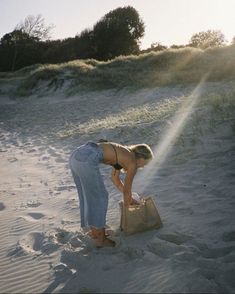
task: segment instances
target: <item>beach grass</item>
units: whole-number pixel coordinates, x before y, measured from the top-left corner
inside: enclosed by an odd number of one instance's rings
[[[137,133],[141,133],[149,134],[153,141],[168,127],[172,124],[172,120],[178,111],[185,112],[184,105],[193,98],[189,96],[181,96],[179,97],[170,97],[164,101],[141,106],[128,108],[126,111],[106,116],[100,119],[91,119],[82,124],[76,125],[68,122],[63,128],[59,130],[56,134],[61,139],[69,137],[85,135],[97,135],[103,132],[109,131],[122,130],[122,137],[125,137],[124,132],[130,133],[135,129]],[[225,123],[227,123],[234,136],[235,134],[235,119],[234,115],[235,111],[235,90],[227,91],[226,89],[220,93],[203,93],[199,98],[197,103],[193,108],[188,118],[183,132],[179,134],[176,144],[184,144],[185,141],[189,141],[194,145],[205,134],[209,132],[216,132],[219,126]]]
[[[158,52],[151,52],[139,55],[121,56],[105,62],[99,61],[93,59],[81,60],[76,60],[59,64],[48,64],[31,66],[12,73],[0,73],[0,82],[4,82],[8,79],[16,79],[22,77],[15,94],[21,96],[30,95],[34,93],[38,93],[38,86],[41,82],[45,82],[44,86],[42,90],[44,95],[51,87],[55,90],[64,86],[66,81],[68,86],[65,90],[67,96],[75,95],[82,91],[89,91],[111,89],[115,88],[120,89],[124,88],[137,89],[148,87],[167,86],[179,84],[186,85],[192,83],[198,83],[204,74],[208,74],[208,81],[230,81],[235,79],[235,45],[211,48],[204,50],[189,47],[178,49],[168,49]]]

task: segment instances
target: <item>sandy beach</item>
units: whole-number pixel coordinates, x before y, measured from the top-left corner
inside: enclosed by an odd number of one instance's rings
[[[203,106],[203,98],[232,92],[234,100],[235,87],[232,82],[210,83],[205,84],[198,104],[194,106],[178,136],[171,142],[171,149],[165,155],[164,160],[158,167],[156,162],[150,177],[146,170],[139,171],[132,190],[154,198],[163,223],[163,228],[126,237],[119,229],[120,216],[119,205],[122,196],[111,182],[111,167],[102,165],[101,170],[109,195],[109,206],[107,216],[107,223],[111,238],[117,242],[117,247],[96,249],[92,241],[80,230],[79,204],[76,190],[68,164],[68,159],[72,151],[78,146],[90,140],[106,139],[125,144],[148,143],[157,153],[159,144],[166,134],[174,126],[173,112],[163,114],[157,119],[159,108],[163,112],[170,103],[191,95],[197,85],[168,87],[148,88],[130,92],[123,90],[108,90],[82,93],[72,97],[63,97],[62,93],[55,93],[47,97],[37,97],[17,98],[5,96],[0,96],[0,175],[0,293],[235,293],[235,287],[235,145],[235,134],[234,115],[223,116],[208,110],[209,106]]]

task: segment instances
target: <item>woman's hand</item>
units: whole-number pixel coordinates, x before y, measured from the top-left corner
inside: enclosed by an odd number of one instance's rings
[[[129,199],[131,200],[125,201],[124,199],[124,205],[127,206],[136,205],[140,205],[140,203],[136,200],[133,198]]]
[[[139,201],[138,201],[133,198],[132,199],[130,205],[140,205]]]

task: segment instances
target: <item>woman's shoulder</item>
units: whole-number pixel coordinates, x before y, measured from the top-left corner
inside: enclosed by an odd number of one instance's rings
[[[128,148],[128,146],[120,143],[106,140],[102,140],[102,142],[100,139],[99,144],[99,145],[103,145],[101,146],[106,149],[106,148],[110,149],[114,150],[113,149],[120,154],[126,154],[128,156],[132,155],[132,153],[131,149]]]
[[[128,147],[127,145],[124,145],[120,143],[114,142],[110,142],[110,144],[111,144],[116,148],[120,149],[127,153],[131,153],[131,151]]]
[[[98,144],[108,146],[106,145],[112,146],[118,148],[125,148],[125,145],[123,145],[120,143],[115,142],[106,140],[101,139],[103,140],[99,140],[98,143]]]

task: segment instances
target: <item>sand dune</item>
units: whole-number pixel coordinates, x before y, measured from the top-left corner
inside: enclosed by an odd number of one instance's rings
[[[142,123],[134,115],[134,109],[146,105],[151,106],[146,115],[152,115],[151,109],[167,101],[190,95],[194,86],[186,87],[171,87],[141,90],[134,93],[109,91],[92,92],[71,98],[51,97],[37,98],[33,97],[16,100],[5,97],[1,98],[1,119],[0,123],[1,133],[0,158],[1,162],[0,219],[1,238],[0,257],[0,293],[235,293],[235,220],[234,216],[235,200],[235,148],[234,131],[226,118],[216,124],[213,120],[207,121],[208,115],[204,113],[205,122],[199,119],[197,125],[189,125],[174,145],[158,172],[149,179],[144,179],[144,171],[140,171],[133,188],[137,193],[144,181],[149,180],[144,193],[155,198],[163,223],[163,228],[127,237],[119,229],[119,206],[120,194],[111,184],[109,167],[103,165],[101,169],[110,196],[107,222],[111,236],[118,244],[116,248],[96,249],[90,239],[80,230],[79,206],[76,189],[68,167],[68,158],[71,152],[76,146],[89,140],[104,138],[127,144],[146,142],[156,148],[165,126],[170,124],[171,117],[164,114],[160,120],[147,119]],[[114,127],[104,127],[104,119],[112,115],[121,115],[128,109],[132,109],[129,113],[138,123],[130,127],[131,121],[124,120]],[[210,96],[227,90],[235,92],[233,84],[207,83],[205,91]],[[101,129],[96,131],[92,120],[101,121]],[[59,136],[64,132],[71,129],[75,132],[70,136]],[[194,110],[197,114],[205,108],[199,107]],[[76,128],[88,124],[90,128]]]

